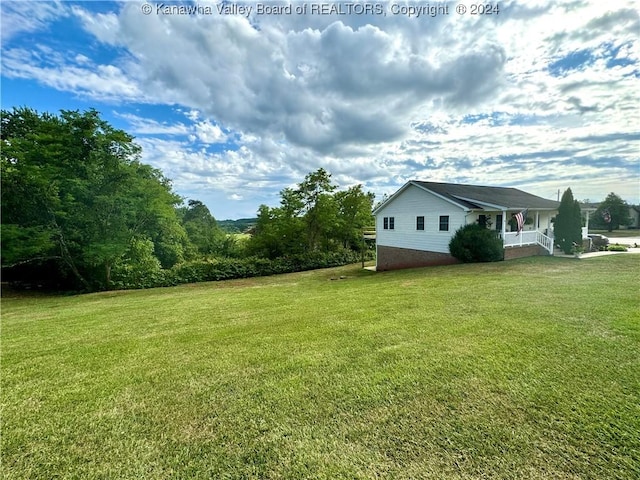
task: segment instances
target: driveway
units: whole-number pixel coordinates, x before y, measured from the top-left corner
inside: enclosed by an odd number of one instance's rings
[[[640,237],[608,237],[609,239],[609,244],[612,245],[614,244],[627,245],[633,246],[634,244],[640,246]]]

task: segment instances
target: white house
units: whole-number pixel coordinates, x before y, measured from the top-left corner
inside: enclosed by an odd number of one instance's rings
[[[472,223],[479,223],[496,230],[504,241],[505,259],[527,256],[553,254],[552,219],[557,213],[559,202],[549,200],[512,188],[415,181],[409,181],[373,211],[376,218],[376,270],[387,270],[441,264],[458,263],[450,254],[448,245],[453,235],[459,227]],[[522,231],[518,233],[517,226],[511,218],[516,214],[527,209],[527,220]]]

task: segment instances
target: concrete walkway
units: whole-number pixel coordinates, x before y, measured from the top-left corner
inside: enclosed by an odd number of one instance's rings
[[[576,258],[583,259],[596,257],[600,256],[620,254],[631,253],[640,253],[640,248],[636,248],[629,247],[627,252],[608,251],[604,251],[590,252],[583,253],[578,257],[573,256],[575,255],[570,255],[559,253],[554,252],[554,256],[560,258]]]

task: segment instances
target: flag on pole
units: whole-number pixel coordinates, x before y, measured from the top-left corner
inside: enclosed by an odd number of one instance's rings
[[[516,237],[522,231],[527,217],[528,209],[526,209],[514,215],[515,218],[517,223],[517,233]]]
[[[611,217],[610,213],[608,209],[606,209],[602,212],[602,216],[606,224],[611,222]]]

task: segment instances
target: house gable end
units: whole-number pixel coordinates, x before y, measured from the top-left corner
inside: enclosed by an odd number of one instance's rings
[[[420,184],[422,182],[410,181],[406,183],[396,192],[383,203],[373,210],[373,215],[378,215],[381,211],[399,198],[405,190],[412,186],[428,193],[438,198],[454,205],[464,211],[468,211],[475,208],[478,208],[478,206],[470,202],[458,199],[450,195],[444,195],[436,191],[434,191]]]

